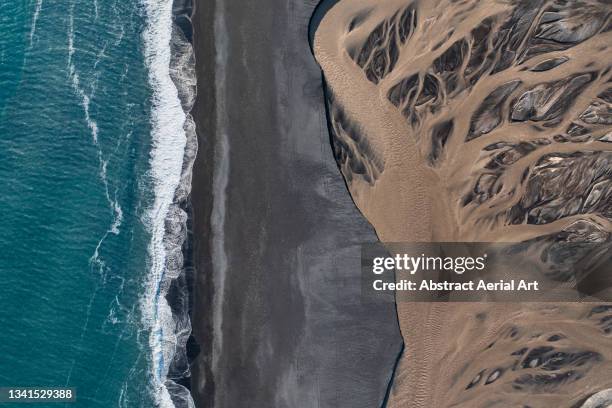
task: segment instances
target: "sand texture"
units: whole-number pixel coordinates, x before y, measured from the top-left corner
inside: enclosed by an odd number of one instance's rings
[[[309,49],[307,29],[316,1],[291,0],[227,1],[196,1],[193,22],[199,94],[192,114],[197,122],[199,149],[193,180],[193,228],[196,275],[193,317],[194,335],[201,350],[194,363],[192,390],[198,407],[222,408],[319,407],[372,408],[382,404],[402,344],[394,303],[365,304],[360,297],[360,243],[377,241],[376,234],[356,208],[337,169],[329,140],[320,70]]]
[[[608,266],[612,228],[612,53],[610,49],[612,5],[607,1],[341,0],[326,11],[314,33],[313,50],[325,76],[329,124],[335,158],[356,203],[383,242],[475,241],[480,242],[528,242],[550,252],[555,243],[596,243]],[[418,304],[398,302],[398,314],[406,349],[395,376],[388,407],[580,407],[594,393],[612,387],[612,306],[605,304]],[[575,277],[555,276],[561,280]]]

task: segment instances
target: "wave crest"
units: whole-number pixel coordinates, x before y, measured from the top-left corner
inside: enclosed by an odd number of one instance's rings
[[[196,82],[195,73],[195,61],[192,46],[174,23],[172,17],[172,0],[144,0],[147,22],[144,34],[145,58],[149,71],[149,81],[153,91],[151,118],[152,147],[150,160],[154,199],[146,220],[151,236],[149,248],[150,270],[142,306],[144,323],[150,330],[149,346],[151,350],[153,389],[159,407],[195,407],[188,389],[176,381],[189,376],[189,368],[186,353],[186,344],[191,332],[191,324],[189,319],[184,267],[183,246],[187,237],[187,224],[188,216],[185,210],[191,189],[191,172],[197,149],[197,141],[194,122],[189,112],[195,99]],[[168,296],[170,291],[179,290],[179,295]]]

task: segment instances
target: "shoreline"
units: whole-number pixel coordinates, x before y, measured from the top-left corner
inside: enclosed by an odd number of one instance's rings
[[[192,36],[190,20],[192,9],[192,0],[173,0],[171,10],[171,31],[169,47],[169,77],[176,90],[184,116],[182,127],[185,138],[179,181],[173,194],[164,223],[162,243],[165,253],[165,262],[158,286],[158,291],[165,299],[169,311],[161,310],[155,324],[159,327],[162,344],[155,344],[154,347],[159,347],[160,358],[157,381],[163,386],[160,402],[161,406],[193,407],[194,403],[190,390],[190,364],[198,350],[198,345],[194,342],[191,333],[192,287],[194,278],[192,236],[191,232],[193,213],[191,201],[192,170],[198,147],[195,131],[195,125],[191,112],[196,96],[195,60],[192,45]],[[163,343],[169,343],[172,348],[167,351]],[[155,310],[160,310],[159,299]]]
[[[190,363],[191,370],[190,387],[191,394],[197,407],[213,407],[214,401],[215,385],[211,366],[213,335],[212,310],[213,290],[211,244],[211,231],[208,225],[212,212],[212,202],[211,198],[213,165],[212,160],[206,160],[214,156],[216,104],[214,93],[210,91],[215,81],[215,62],[213,27],[214,1],[192,0],[193,4],[191,16],[192,42],[196,59],[197,96],[191,112],[194,118],[198,143],[198,153],[193,166],[191,199],[192,215],[191,241],[193,269],[194,273],[191,294],[191,314],[192,330],[189,353],[194,357]]]
[[[314,37],[318,27],[320,23],[323,19],[328,11],[336,4],[341,0],[320,0],[313,12],[308,24],[308,39],[310,48],[312,53],[313,47]]]

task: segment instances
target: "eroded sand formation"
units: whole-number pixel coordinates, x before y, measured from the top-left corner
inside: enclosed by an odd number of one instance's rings
[[[611,4],[606,0],[558,1],[342,0],[328,11],[317,28],[313,49],[325,76],[331,135],[336,159],[355,202],[374,227],[383,242],[455,241],[569,243],[593,242],[609,249],[612,230],[612,103]],[[587,401],[588,397],[612,387],[612,304],[419,304],[398,302],[398,311],[406,348],[394,380],[388,407],[590,407],[597,398],[612,404],[609,391]]]

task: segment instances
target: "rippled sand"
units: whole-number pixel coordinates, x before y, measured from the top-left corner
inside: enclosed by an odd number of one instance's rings
[[[372,223],[382,241],[466,241],[537,242],[549,248],[557,242],[573,243],[592,242],[609,251],[612,231],[612,163],[611,4],[605,1],[474,1],[342,0],[325,15],[315,34],[314,51],[325,77],[334,154],[357,206]],[[602,390],[612,388],[612,304],[419,304],[398,302],[398,314],[407,349],[394,378],[389,407],[584,407],[612,405],[612,398]],[[572,276],[555,276],[567,280]]]

